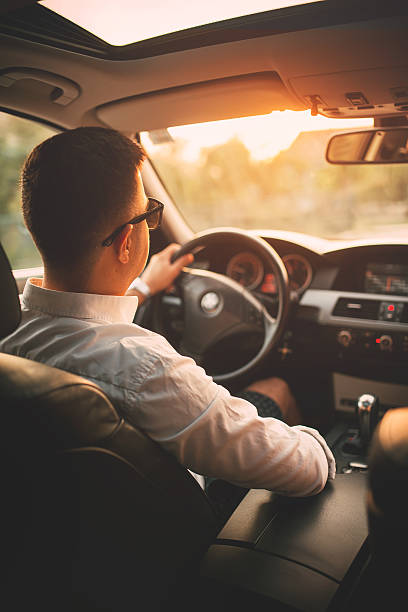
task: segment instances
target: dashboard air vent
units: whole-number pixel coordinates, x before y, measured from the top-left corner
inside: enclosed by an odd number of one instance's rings
[[[364,319],[378,320],[378,315],[381,302],[378,300],[363,299],[343,298],[339,298],[333,310],[332,315],[335,316]]]

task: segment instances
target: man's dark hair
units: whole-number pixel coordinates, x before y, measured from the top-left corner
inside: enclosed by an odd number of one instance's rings
[[[78,262],[91,261],[96,257],[103,238],[132,216],[131,203],[135,194],[135,170],[140,167],[145,156],[142,148],[134,141],[114,130],[96,127],[83,127],[57,134],[35,147],[26,160],[21,173],[22,201],[24,220],[46,264],[61,268],[75,266]]]

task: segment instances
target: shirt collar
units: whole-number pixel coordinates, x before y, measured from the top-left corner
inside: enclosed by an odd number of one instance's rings
[[[100,320],[115,323],[132,323],[138,304],[138,298],[134,296],[119,296],[66,292],[42,288],[42,279],[32,278],[27,280],[24,289],[22,299],[22,305],[28,309],[42,312],[47,314],[74,318]]]

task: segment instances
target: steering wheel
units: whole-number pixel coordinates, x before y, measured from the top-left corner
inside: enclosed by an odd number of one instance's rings
[[[289,310],[290,297],[287,271],[281,259],[274,249],[264,240],[239,229],[231,228],[220,228],[200,232],[180,248],[173,257],[173,260],[189,252],[195,253],[208,246],[221,245],[228,241],[238,242],[242,247],[255,253],[263,260],[265,267],[271,269],[275,277],[278,294],[278,310],[276,318],[272,317],[261,302],[239,283],[221,274],[200,269],[184,268],[176,280],[184,306],[184,327],[179,348],[181,353],[192,357],[198,364],[202,364],[204,352],[218,342],[228,337],[241,332],[263,332],[262,345],[255,356],[242,366],[230,372],[214,375],[214,380],[219,383],[224,383],[246,373],[259,364],[278,343],[285,326]],[[156,314],[161,309],[162,295],[153,297],[156,323],[161,317]]]

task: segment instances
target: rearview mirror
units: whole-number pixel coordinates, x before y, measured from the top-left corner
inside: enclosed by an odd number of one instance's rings
[[[332,137],[329,142],[326,153],[326,158],[329,163],[336,164],[371,164],[408,163],[408,128],[381,128],[362,131],[339,134]]]

